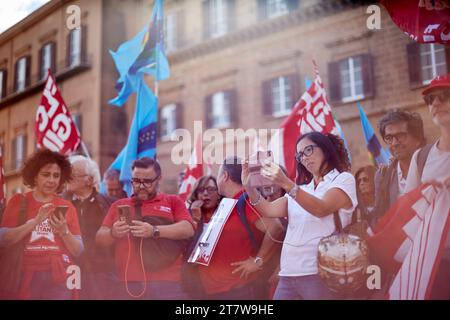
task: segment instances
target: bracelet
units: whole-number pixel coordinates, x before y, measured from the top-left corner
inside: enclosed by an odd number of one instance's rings
[[[254,206],[258,205],[261,201],[262,200],[262,196],[258,191],[258,199],[254,202],[253,203],[250,198],[249,201],[250,199],[250,203],[253,207]]]
[[[67,228],[65,232],[60,234],[61,237],[63,237],[69,234],[69,230]]]
[[[296,183],[293,188],[292,186],[292,188],[288,193],[289,196],[295,199],[297,192],[299,189],[298,185]]]

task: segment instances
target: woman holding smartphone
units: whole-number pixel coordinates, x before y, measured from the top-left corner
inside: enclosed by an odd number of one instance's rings
[[[81,254],[83,250],[83,246],[76,212],[72,204],[57,195],[62,189],[64,185],[71,177],[71,166],[66,157],[46,149],[41,149],[34,153],[26,162],[22,170],[22,176],[25,185],[31,188],[30,192],[13,196],[6,207],[1,225],[4,231],[0,245],[6,250],[21,250],[22,256],[19,261],[20,265],[8,265],[7,268],[18,268],[20,277],[17,288],[9,288],[6,298],[31,299],[70,299],[73,293],[66,285],[67,267],[73,263],[72,258]],[[3,283],[8,279],[0,279]],[[3,277],[6,272],[2,272]]]
[[[189,245],[182,270],[182,284],[183,288],[188,294],[191,299],[205,299],[205,294],[198,272],[197,265],[188,263],[186,262],[196,243],[218,206],[221,199],[220,195],[218,193],[218,188],[216,178],[210,175],[207,175],[200,178],[195,184],[187,200],[188,206],[196,227],[195,234]]]
[[[318,244],[321,238],[328,236],[335,231],[333,213],[338,211],[343,227],[350,223],[351,215],[357,204],[356,185],[353,175],[349,172],[350,166],[347,153],[342,140],[335,135],[313,132],[302,135],[298,140],[296,146],[297,178],[295,182],[289,179],[277,165],[273,163],[265,164],[260,173],[287,192],[285,196],[273,202],[267,202],[255,188],[250,187],[248,164],[243,164],[242,181],[250,199],[251,204],[265,217],[273,218],[288,217],[288,227],[281,254],[279,281],[274,297],[275,300],[313,299],[332,299],[337,298],[325,285],[319,278],[317,262]]]

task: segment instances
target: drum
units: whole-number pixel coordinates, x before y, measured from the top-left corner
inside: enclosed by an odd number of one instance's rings
[[[368,247],[365,241],[355,235],[342,233],[332,235],[322,239],[319,243],[318,250],[318,269],[319,275],[328,287],[332,291],[344,294],[350,294],[358,290],[361,286],[366,285],[366,270],[369,264]]]

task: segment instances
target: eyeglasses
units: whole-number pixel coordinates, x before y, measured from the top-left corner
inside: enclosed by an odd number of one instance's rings
[[[400,143],[404,142],[406,139],[408,135],[408,133],[406,132],[400,132],[398,133],[392,134],[388,134],[384,136],[383,140],[388,144],[392,144],[394,139],[394,138]]]
[[[442,91],[436,94],[437,93],[432,93],[428,94],[423,97],[424,100],[427,105],[431,105],[435,99],[435,98],[439,98],[440,102],[444,103],[445,102],[450,99],[450,91],[448,90],[444,90],[446,91]]]
[[[210,194],[216,192],[217,190],[217,188],[215,187],[201,187],[197,189],[197,193],[203,193],[205,191]]]
[[[358,179],[357,182],[359,184],[363,182],[367,183],[369,182],[369,178],[367,177],[362,177]]]
[[[314,151],[314,148],[319,147],[316,145],[309,145],[304,148],[303,152],[301,151],[297,153],[295,157],[297,162],[301,162],[302,161],[304,156],[308,157],[312,155]]]
[[[138,187],[141,185],[142,185],[146,188],[151,187],[154,182],[159,179],[159,176],[155,177],[157,178],[151,179],[146,179],[132,178],[131,180],[131,184],[132,182],[133,186]]]
[[[79,174],[81,175],[72,174],[72,176],[73,178],[78,179],[88,176],[88,174]]]

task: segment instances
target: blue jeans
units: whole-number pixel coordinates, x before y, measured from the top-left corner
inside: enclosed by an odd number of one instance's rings
[[[274,296],[273,300],[332,300],[339,299],[338,295],[329,290],[324,283],[323,283],[318,275],[310,275],[306,276],[302,276],[290,277],[280,276],[279,281]]]
[[[51,271],[44,271],[40,272],[34,272],[30,287],[30,295],[29,299],[34,300],[70,300],[72,297],[72,291],[67,288],[65,281],[61,283],[54,283],[52,276]]]
[[[187,294],[183,291],[179,282],[169,281],[148,281],[146,290],[142,297],[138,298],[134,298],[128,293],[126,289],[125,282],[118,282],[116,288],[116,294],[114,298],[120,300],[131,300],[135,299],[148,300],[187,300],[188,298]],[[138,296],[144,289],[144,282],[128,282],[128,288],[131,294]]]

